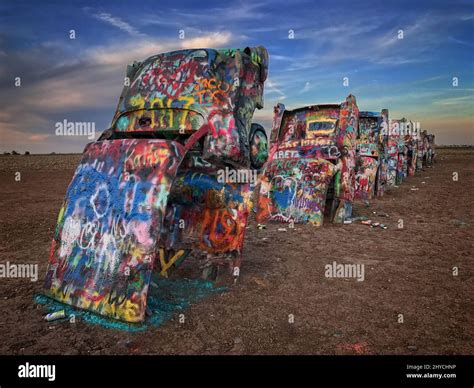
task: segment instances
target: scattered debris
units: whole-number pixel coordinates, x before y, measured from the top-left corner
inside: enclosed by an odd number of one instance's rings
[[[49,322],[66,318],[66,315],[65,310],[62,310],[47,314],[44,318],[45,320]]]
[[[266,225],[264,224],[257,224],[257,227],[259,230],[266,229]]]
[[[278,231],[282,232],[286,232],[288,230],[285,228],[278,228]]]
[[[380,228],[384,229],[388,229],[388,227],[382,223],[374,222],[371,220],[365,220],[360,223],[371,227],[372,228],[380,227]]]
[[[356,217],[352,217],[351,220],[354,221],[363,221],[368,220],[368,217],[366,216],[358,216]]]

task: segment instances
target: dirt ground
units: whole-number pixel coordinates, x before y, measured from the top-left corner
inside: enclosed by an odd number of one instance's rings
[[[32,300],[41,290],[57,215],[67,187],[80,155],[17,156],[0,156],[0,217],[1,223],[0,262],[39,263],[39,278],[36,283],[26,279],[0,279],[0,354],[447,354],[474,354],[473,252],[474,202],[474,150],[439,149],[437,165],[406,180],[402,185],[366,206],[358,203],[356,212],[388,225],[387,231],[356,223],[340,226],[328,225],[318,228],[298,224],[294,230],[278,231],[282,224],[268,224],[266,230],[258,230],[254,221],[250,222],[246,237],[240,281],[227,292],[213,295],[194,304],[185,311],[185,324],[180,324],[177,315],[160,327],[151,327],[145,332],[133,333],[111,329],[83,322],[54,324],[43,321],[44,309]],[[333,262],[365,264],[365,280],[325,278],[325,265]],[[21,172],[21,182],[15,182],[15,171]],[[459,267],[459,276],[453,276],[452,267]],[[403,219],[403,229],[397,229],[398,219]],[[387,213],[389,217],[380,217],[372,212]],[[459,181],[453,181],[453,172],[458,172]],[[403,323],[399,323],[399,314],[403,314]]]

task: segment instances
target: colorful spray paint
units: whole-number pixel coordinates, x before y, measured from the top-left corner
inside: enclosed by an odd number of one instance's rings
[[[407,172],[407,176],[412,176],[415,174],[417,161],[418,151],[419,125],[419,123],[416,123],[409,120],[404,119],[405,123],[405,131],[404,138],[407,154],[406,153]]]
[[[257,221],[261,222],[267,219],[285,222],[308,222],[318,226],[322,225],[324,216],[328,190],[330,185],[333,189],[331,195],[331,221],[342,222],[351,216],[354,193],[356,136],[358,128],[358,110],[355,97],[351,95],[342,104],[316,105],[293,110],[285,110],[284,104],[279,104],[275,107],[274,112],[269,159],[262,174],[260,190],[257,207]]]
[[[422,171],[422,170],[424,166],[424,162],[426,159],[428,141],[427,140],[427,131],[425,130],[421,131],[419,137],[417,141],[417,154],[416,171]]]
[[[416,171],[420,171],[424,168],[432,165],[434,161],[435,149],[435,135],[429,133],[425,130],[419,131],[419,135],[417,141],[417,152]]]
[[[384,109],[381,113],[364,111],[359,113],[359,131],[357,139],[357,156],[356,167],[355,190],[355,198],[358,199],[368,200],[374,197],[374,195],[382,196],[384,192],[387,179],[388,132],[388,110]]]
[[[111,142],[92,143],[87,146],[66,194],[66,198],[59,215],[51,252],[45,285],[49,295],[60,301],[118,319],[134,322],[144,320],[148,285],[156,256],[156,247],[166,208],[168,193],[184,151],[181,145],[160,140],[140,139],[125,139]]]
[[[406,176],[407,167],[406,154],[406,148],[404,139],[405,123],[399,119],[391,119],[389,122],[389,135],[388,144],[389,152],[388,150],[389,157],[388,164],[387,187],[389,188],[395,185],[400,185]]]
[[[63,206],[60,212],[51,250],[45,285],[47,295],[59,301],[109,317],[128,322],[139,322],[144,320],[150,279],[153,270],[165,277],[186,257],[190,250],[197,249],[215,257],[214,264],[220,266],[224,263],[233,278],[239,275],[244,236],[250,204],[250,182],[221,182],[217,179],[223,166],[244,169],[264,162],[267,144],[264,130],[254,131],[251,121],[255,109],[263,107],[263,86],[268,70],[268,53],[263,47],[251,48],[218,50],[208,49],[186,50],[157,55],[129,66],[126,73],[131,83],[123,88],[110,130],[106,130],[97,141],[86,146],[82,159],[69,186]]]

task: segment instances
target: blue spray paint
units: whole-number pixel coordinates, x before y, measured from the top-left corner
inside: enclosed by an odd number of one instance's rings
[[[151,315],[147,316],[144,322],[135,324],[118,321],[107,318],[85,310],[80,310],[68,305],[61,303],[43,295],[36,295],[34,299],[36,303],[43,305],[47,308],[48,313],[65,310],[66,316],[74,315],[77,318],[91,324],[95,324],[110,329],[114,329],[132,332],[141,332],[147,330],[148,326],[153,326],[158,327],[165,323],[172,318],[173,314],[181,312],[187,309],[191,304],[215,294],[225,292],[228,287],[214,287],[213,282],[196,279],[169,279],[163,278],[158,275],[153,275],[153,281],[157,287],[150,287],[148,297],[148,309]]]

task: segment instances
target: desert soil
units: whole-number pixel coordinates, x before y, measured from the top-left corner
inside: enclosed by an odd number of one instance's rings
[[[0,279],[0,354],[447,354],[474,354],[473,251],[474,203],[472,193],[474,186],[474,150],[439,150],[436,165],[408,179],[383,197],[370,202],[370,206],[358,203],[355,211],[389,227],[385,230],[356,223],[341,226],[329,225],[317,228],[307,225],[296,225],[295,229],[277,230],[285,225],[267,223],[267,229],[259,230],[252,219],[247,230],[240,280],[229,291],[213,295],[190,306],[185,312],[185,324],[180,324],[177,315],[160,327],[151,327],[145,332],[134,333],[106,328],[84,322],[52,324],[43,321],[44,309],[32,300],[41,290],[57,215],[67,187],[80,157],[76,155],[0,156],[0,234],[0,263],[38,263],[40,277],[36,283],[26,279]],[[325,278],[325,265],[335,262],[365,264],[365,280]],[[21,182],[15,181],[15,172],[21,172]],[[453,266],[459,269],[458,276],[453,276]],[[453,181],[453,172],[458,172],[458,181]],[[403,220],[403,228],[398,228],[399,220]]]

